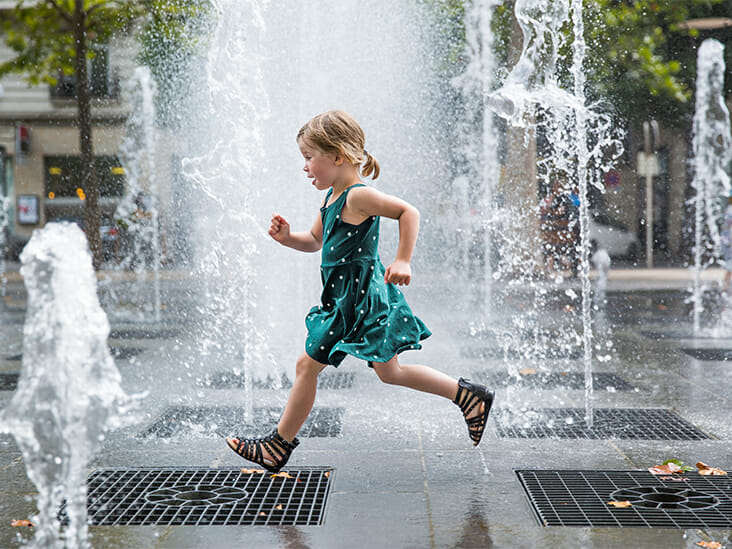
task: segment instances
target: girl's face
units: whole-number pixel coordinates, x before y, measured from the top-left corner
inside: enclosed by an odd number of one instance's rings
[[[332,186],[337,177],[339,171],[336,159],[333,154],[325,154],[314,147],[310,146],[301,139],[298,143],[301,153],[306,161],[303,169],[312,180],[312,184],[319,190],[324,190]]]

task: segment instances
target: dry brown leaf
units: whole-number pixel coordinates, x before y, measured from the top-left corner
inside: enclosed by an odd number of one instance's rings
[[[677,481],[675,482],[684,481],[688,481],[689,479],[685,477],[679,477],[666,476],[662,477],[659,477],[660,480]]]
[[[720,543],[715,541],[709,542],[704,541],[700,541],[696,543],[697,544],[695,545],[709,549],[724,549],[724,546]]]
[[[536,369],[532,368],[526,368],[519,370],[518,374],[523,375],[534,375],[537,373]]]
[[[266,470],[260,469],[251,469],[243,468],[242,467],[241,472],[245,474],[264,474]]]
[[[260,512],[259,515],[260,516],[266,516],[268,515],[264,512]]]
[[[295,477],[293,477],[288,473],[283,471],[270,475],[271,478],[287,478],[292,479]]]
[[[720,476],[727,475],[727,472],[718,468],[711,467],[707,465],[702,462],[697,462],[696,466],[700,475],[707,475]]]
[[[277,504],[275,507],[276,510],[283,510],[283,508],[282,504]]]
[[[612,501],[606,503],[616,508],[627,508],[632,506],[631,502],[626,500],[627,501]]]
[[[30,520],[24,519],[13,519],[11,522],[11,526],[14,527],[33,527],[34,525]]]
[[[651,474],[658,475],[679,474],[683,472],[683,469],[677,465],[669,462],[663,465],[657,465],[648,469]]]
[[[330,475],[330,471],[326,471],[324,474],[326,478],[329,478]]]
[[[667,310],[668,307],[667,306],[662,304],[658,304],[657,307],[658,310]]]
[[[567,376],[570,374],[567,372],[560,372],[560,376]]]

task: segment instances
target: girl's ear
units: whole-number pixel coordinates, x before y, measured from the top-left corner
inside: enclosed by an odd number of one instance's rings
[[[340,166],[343,162],[344,161],[344,157],[339,153],[335,153],[333,157],[333,161],[336,166]]]

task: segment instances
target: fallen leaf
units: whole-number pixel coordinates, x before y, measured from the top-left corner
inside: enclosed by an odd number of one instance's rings
[[[260,511],[259,516],[266,516],[266,513],[265,512],[261,512]]]
[[[24,519],[13,519],[11,522],[11,526],[14,527],[33,527],[34,525],[30,520]]]
[[[697,544],[695,545],[709,549],[724,549],[724,546],[720,543],[715,541],[709,542],[704,541],[700,541],[696,543]]]
[[[325,477],[328,478],[329,478],[330,474],[330,471],[326,471],[324,474]]]
[[[526,368],[519,370],[518,374],[519,373],[521,375],[534,375],[538,372],[533,368]]]
[[[266,472],[262,469],[251,469],[243,468],[242,467],[241,472],[245,474],[263,474]]]
[[[560,372],[560,376],[567,376],[570,374],[567,372]]]
[[[276,510],[282,510],[283,508],[282,504],[277,504],[275,507]]]
[[[657,307],[658,310],[667,310],[668,307],[662,304],[658,304]]]
[[[684,472],[693,470],[693,468],[685,465],[681,461],[674,459],[670,459],[665,461],[662,465],[656,465],[648,469],[651,474],[658,475],[679,474]]]
[[[667,476],[663,477],[659,477],[660,480],[676,481],[677,482],[682,481],[686,481],[690,480],[686,477],[678,477]]]
[[[707,465],[702,462],[697,462],[696,466],[700,475],[709,475],[718,476],[727,475],[727,472],[718,468],[711,467]]]
[[[627,508],[632,506],[631,502],[626,500],[627,501],[612,501],[606,503],[616,508]]]
[[[648,469],[651,474],[657,475],[680,474],[683,470],[677,466],[673,464],[666,464],[664,465],[657,465]]]
[[[277,473],[270,475],[271,478],[287,478],[292,479],[296,477],[292,477],[289,473],[282,471]]]

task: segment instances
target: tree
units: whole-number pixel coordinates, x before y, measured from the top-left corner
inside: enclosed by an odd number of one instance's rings
[[[125,29],[145,12],[143,4],[132,0],[19,0],[14,9],[1,14],[7,44],[17,54],[14,58],[0,65],[0,76],[12,73],[21,73],[32,86],[44,83],[56,85],[61,77],[74,75],[77,107],[81,164],[81,185],[85,195],[85,229],[95,268],[100,268],[102,257],[100,226],[99,185],[94,163],[92,133],[91,91],[88,64],[96,55],[91,45],[107,43],[114,33]]]
[[[692,98],[696,73],[696,51],[701,38],[715,37],[724,43],[732,37],[730,28],[711,31],[701,31],[686,28],[683,23],[690,19],[714,17],[729,17],[732,12],[732,0],[619,0],[594,0],[584,4],[589,57],[586,65],[595,99],[606,98],[626,120],[632,123],[655,118],[662,119],[666,125],[683,126],[688,125],[693,106]],[[727,73],[725,94],[732,94],[732,49],[727,47]]]
[[[156,0],[149,3],[148,15],[139,33],[141,48],[138,57],[140,63],[149,67],[157,85],[156,110],[158,121],[161,125],[172,128],[179,128],[185,120],[190,119],[192,113],[185,111],[196,102],[190,99],[201,91],[194,89],[196,78],[191,77],[196,73],[203,71],[200,55],[206,43],[206,38],[211,35],[213,20],[210,0]]]

